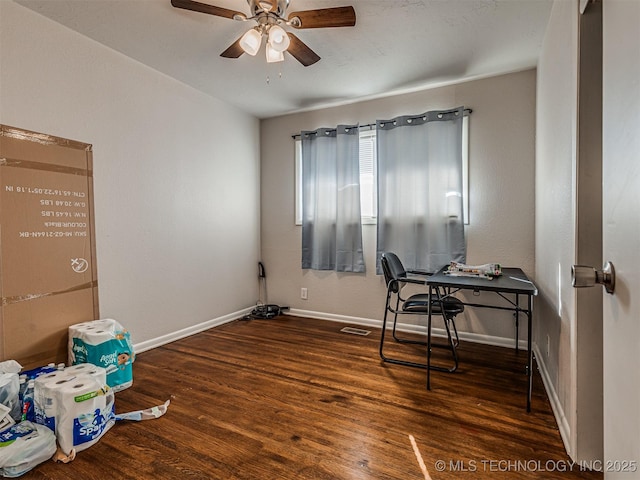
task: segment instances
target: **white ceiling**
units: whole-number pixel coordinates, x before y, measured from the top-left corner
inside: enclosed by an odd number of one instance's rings
[[[294,30],[297,36],[322,58],[318,63],[305,68],[287,53],[283,63],[266,64],[263,48],[254,58],[246,54],[237,59],[222,58],[218,55],[242,35],[252,24],[171,7],[170,0],[15,0],[20,4],[201,91],[232,104],[261,118],[419,89],[439,84],[520,70],[535,66],[550,13],[552,0],[291,0],[288,12],[348,5],[353,5],[357,18],[355,27]],[[250,14],[246,0],[198,0],[210,4]]]

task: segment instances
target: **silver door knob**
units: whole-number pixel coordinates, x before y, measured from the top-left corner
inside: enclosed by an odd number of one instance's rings
[[[571,270],[572,274],[572,286],[576,288],[589,287],[593,286],[596,284],[602,284],[605,288],[606,292],[610,294],[614,294],[615,284],[615,270],[613,264],[607,261],[602,270],[597,270],[591,266],[577,265],[573,265]]]

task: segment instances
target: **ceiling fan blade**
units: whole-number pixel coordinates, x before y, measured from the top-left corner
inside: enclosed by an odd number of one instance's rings
[[[233,19],[246,19],[246,17],[243,13],[224,8],[198,2],[191,0],[171,0],[172,7],[180,8],[197,12],[218,16]]]
[[[221,53],[220,57],[231,58],[238,58],[245,52],[240,45],[240,41],[242,37],[235,42],[231,45],[223,52]]]
[[[310,28],[341,27],[347,27],[356,25],[356,17],[354,8],[350,5],[345,7],[340,7],[294,12],[289,15],[289,21],[293,27],[301,29]]]
[[[287,51],[302,64],[306,67],[311,65],[315,63],[320,60],[320,57],[296,36],[288,31],[288,35],[290,39],[290,44]]]

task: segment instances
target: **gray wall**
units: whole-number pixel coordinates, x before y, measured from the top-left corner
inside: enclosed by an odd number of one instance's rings
[[[601,459],[603,454],[602,376],[602,293],[598,288],[578,292],[571,284],[571,265],[582,262],[598,267],[601,261],[601,131],[600,120],[602,113],[600,77],[602,67],[592,62],[601,51],[602,41],[594,37],[596,23],[580,15],[577,1],[556,0],[553,7],[538,66],[537,96],[536,187],[536,276],[540,293],[537,300],[536,333],[537,357],[543,379],[568,453],[576,461]],[[579,61],[580,48],[589,61]]]
[[[268,302],[291,306],[293,313],[378,326],[383,314],[385,290],[383,279],[375,274],[376,225],[363,225],[363,237],[367,274],[340,274],[333,272],[303,271],[300,266],[301,227],[294,224],[294,142],[290,136],[303,130],[346,123],[368,124],[378,119],[464,105],[473,109],[470,125],[470,224],[467,228],[468,263],[476,264],[498,262],[506,266],[520,266],[530,275],[534,276],[534,217],[535,69],[422,91],[268,119],[261,121],[261,219],[262,257],[267,270]],[[512,316],[504,312],[468,309],[456,322],[467,338],[499,344],[513,345],[515,330]],[[300,287],[308,288],[308,301],[300,298]],[[478,301],[496,301],[484,294]]]
[[[572,325],[575,314],[575,299],[569,276],[575,254],[574,219],[573,205],[575,193],[577,82],[577,22],[578,14],[576,2],[560,2],[554,4],[538,67],[538,88],[536,162],[536,273],[540,295],[537,302],[538,324],[536,342],[540,347],[539,361],[543,364],[543,375],[550,390],[551,403],[555,406],[556,416],[567,450],[571,453],[571,425],[575,423],[574,408],[575,404],[573,379],[575,365],[572,358]]]
[[[101,316],[115,318],[130,330],[134,343],[149,346],[224,320],[255,304],[257,297],[256,267],[259,251],[259,120],[174,80],[12,2],[0,1],[0,40],[3,50],[0,59],[0,123],[93,144],[97,258]]]

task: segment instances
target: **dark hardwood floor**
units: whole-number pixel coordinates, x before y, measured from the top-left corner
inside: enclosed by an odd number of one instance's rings
[[[462,342],[459,349],[460,369],[454,374],[433,372],[431,392],[425,389],[425,370],[382,363],[378,356],[379,329],[364,337],[339,332],[345,324],[289,316],[268,320],[236,321],[138,355],[134,367],[134,386],[115,395],[117,413],[146,408],[172,400],[166,415],[156,420],[118,423],[94,446],[79,453],[71,464],[44,463],[21,478],[36,479],[235,479],[268,480],[291,479],[434,479],[483,478],[600,479],[604,476],[573,465],[567,457],[537,370],[535,374],[532,413],[526,413],[526,352]],[[423,351],[402,345],[410,357],[422,361]],[[447,361],[446,352],[434,349],[435,359]],[[391,344],[389,353],[398,348]]]

